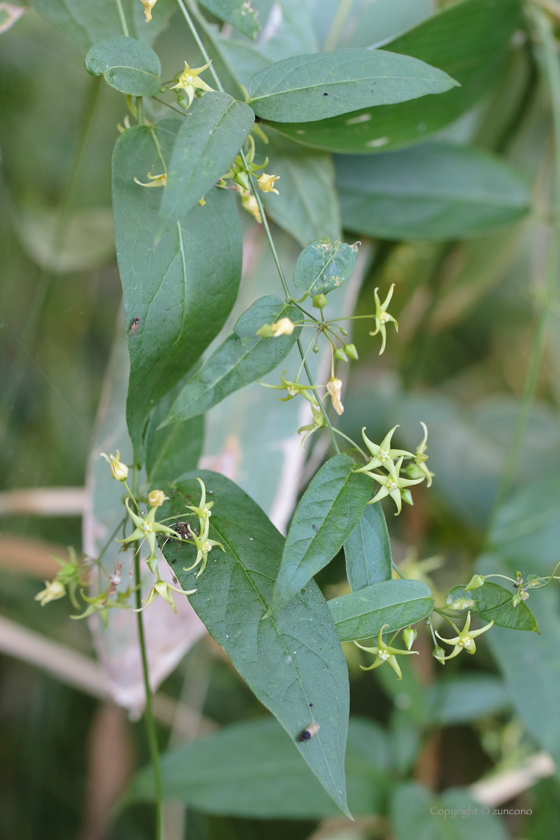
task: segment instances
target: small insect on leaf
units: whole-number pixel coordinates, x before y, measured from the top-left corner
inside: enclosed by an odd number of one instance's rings
[[[140,323],[140,319],[138,317],[134,318],[130,326],[129,331],[129,335],[132,335],[136,333],[138,329]]]
[[[314,723],[302,731],[299,735],[297,739],[300,742],[304,742],[309,740],[319,732],[320,726],[318,723]]]

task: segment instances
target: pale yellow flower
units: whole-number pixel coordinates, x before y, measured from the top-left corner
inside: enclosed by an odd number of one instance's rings
[[[135,183],[144,187],[165,187],[167,184],[167,174],[163,173],[159,175],[152,176],[148,171],[147,176],[149,180],[150,178],[151,183],[145,183],[140,181],[135,177],[134,179]]]
[[[157,0],[141,0],[144,7],[144,11],[146,22],[150,22],[152,19],[151,9],[156,5]]]
[[[120,462],[120,453],[118,449],[116,452],[116,456],[111,455],[109,456],[104,453],[100,453],[100,457],[104,457],[110,465],[110,469],[112,477],[117,480],[122,482],[126,481],[128,474],[128,468],[124,463]]]
[[[340,416],[344,411],[344,407],[341,401],[342,380],[335,378],[331,378],[326,386],[328,392],[331,398],[334,409]]]
[[[274,184],[277,179],[278,181],[280,176],[270,175],[263,173],[257,180],[258,187],[264,192],[273,192],[279,195],[278,190],[274,188]]]
[[[162,491],[158,490],[152,490],[148,495],[148,500],[152,508],[153,507],[158,507],[162,505],[168,498]]]
[[[65,586],[60,582],[55,579],[51,582],[45,580],[45,589],[38,593],[33,599],[40,602],[41,606],[44,606],[51,601],[59,599],[65,596],[66,592]]]
[[[291,335],[294,330],[294,323],[288,318],[286,317],[281,319],[277,322],[272,324],[272,329],[274,337],[285,335]]]

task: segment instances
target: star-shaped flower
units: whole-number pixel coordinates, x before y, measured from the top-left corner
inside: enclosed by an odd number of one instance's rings
[[[205,92],[214,90],[206,82],[198,77],[202,72],[210,66],[211,62],[209,62],[203,66],[198,68],[190,68],[187,62],[185,62],[185,69],[180,75],[177,84],[170,89],[181,89],[185,91],[188,101],[189,108],[195,96],[195,89],[201,90]]]
[[[211,509],[214,505],[214,501],[206,502],[206,490],[204,482],[200,478],[196,478],[201,487],[201,497],[199,506],[186,505],[186,508],[194,512],[199,518],[200,526],[204,530],[205,524],[211,515]]]
[[[389,322],[393,322],[398,332],[398,324],[395,318],[388,313],[387,309],[393,295],[395,284],[392,284],[388,294],[383,303],[381,303],[378,294],[378,288],[375,289],[374,296],[376,305],[375,318],[376,325],[375,330],[370,332],[370,336],[374,336],[381,332],[382,338],[382,344],[379,355],[383,354],[386,344],[386,326]]]
[[[490,629],[495,622],[492,621],[484,627],[475,631],[470,631],[471,614],[469,610],[463,629],[460,632],[454,623],[450,622],[459,635],[450,639],[444,638],[436,631],[438,638],[447,644],[454,645],[454,649],[450,655],[445,657],[445,661],[451,659],[460,654],[463,650],[467,650],[471,654],[476,653],[476,645],[473,639]]]
[[[382,475],[372,472],[366,473],[378,482],[381,486],[377,494],[368,504],[372,504],[390,495],[397,507],[397,511],[396,515],[400,514],[402,507],[402,501],[403,497],[410,505],[411,499],[409,492],[406,488],[422,482],[425,478],[413,479],[406,479],[400,476],[400,469],[402,465],[403,458],[402,455],[398,462],[392,466],[394,467],[388,475]]]
[[[150,548],[150,556],[147,562],[152,572],[154,572],[157,564],[157,559],[155,551],[156,547],[156,533],[166,533],[181,540],[181,536],[171,528],[155,521],[155,514],[158,508],[157,506],[151,507],[147,515],[143,517],[136,514],[130,510],[127,497],[125,504],[130,515],[136,527],[132,534],[124,540],[118,540],[116,541],[125,544],[139,540],[146,540]]]
[[[218,541],[212,540],[208,538],[208,532],[199,536],[193,535],[193,540],[197,550],[197,554],[195,562],[189,567],[185,567],[183,571],[190,571],[196,567],[200,562],[202,565],[196,575],[196,579],[203,573],[207,565],[208,555],[214,546],[219,546],[224,553],[225,551],[224,546]]]
[[[398,649],[387,645],[383,642],[383,631],[390,626],[386,623],[379,632],[378,637],[378,644],[374,647],[366,647],[361,645],[357,642],[353,643],[365,651],[376,655],[376,658],[372,665],[367,667],[361,666],[362,670],[373,670],[385,663],[387,661],[397,675],[398,680],[402,680],[402,673],[396,657],[398,655],[408,655],[419,654],[415,651]]]
[[[318,405],[313,395],[307,392],[309,392],[324,386],[316,385],[307,385],[297,382],[293,382],[286,380],[285,375],[288,371],[284,371],[281,375],[282,384],[274,386],[265,383],[259,382],[263,387],[279,390],[286,390],[289,395],[285,398],[277,398],[283,401],[288,401],[300,394],[313,405]]]
[[[131,594],[134,590],[129,587],[126,591],[118,593],[116,599],[109,599],[109,588],[96,596],[90,597],[86,596],[82,589],[81,596],[89,605],[81,615],[74,615],[69,618],[79,620],[90,616],[95,613],[99,613],[106,628],[108,621],[108,612],[110,608],[116,608],[125,609],[129,608],[128,602]]]
[[[196,593],[196,589],[186,591],[161,580],[158,573],[158,579],[150,591],[146,599],[141,602],[145,605],[139,609],[133,610],[136,612],[141,612],[151,605],[156,598],[160,595],[172,608],[176,614],[177,611],[172,592],[174,591],[183,595],[190,595]]]
[[[396,425],[388,433],[379,446],[368,439],[365,433],[365,426],[362,430],[362,436],[366,446],[373,457],[366,465],[355,471],[358,472],[367,472],[382,466],[392,472],[395,470],[394,459],[400,456],[405,457],[413,457],[411,452],[403,450],[391,448],[391,440],[395,430],[400,426]]]

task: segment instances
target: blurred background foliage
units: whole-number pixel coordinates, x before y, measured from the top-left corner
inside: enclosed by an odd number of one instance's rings
[[[542,297],[554,161],[549,97],[524,23],[519,20],[501,66],[488,70],[485,94],[437,136],[438,141],[501,154],[532,189],[533,213],[498,230],[479,230],[477,238],[398,236],[372,239],[357,305],[357,315],[371,312],[373,289],[396,283],[393,312],[400,324],[381,360],[362,320],[353,331],[361,360],[351,365],[340,429],[357,439],[364,424],[373,440],[399,422],[398,441],[409,449],[419,441],[419,419],[430,429],[430,466],[436,475],[431,491],[417,490],[414,504],[397,520],[388,515],[394,555],[412,577],[428,574],[438,591],[469,578],[474,569],[544,574],[557,563],[560,531],[560,349],[557,300],[551,305],[549,335],[510,494],[486,533],[520,405]],[[5,491],[35,488],[83,488],[94,420],[119,314],[121,291],[113,253],[109,158],[126,110],[123,97],[84,72],[82,52],[31,8],[0,36],[0,71],[2,191],[0,206],[0,491],[0,616],[91,658],[94,654],[86,624],[70,621],[65,600],[42,610],[33,600],[43,578],[53,574],[48,552],[81,545],[79,504],[73,515],[38,515],[33,505],[13,506]],[[320,824],[317,816],[297,820],[257,819],[219,814],[220,787],[210,790],[218,813],[196,810],[197,794],[166,806],[167,840],[209,840],[328,837],[349,840],[379,836],[441,838],[449,836],[429,813],[428,792],[407,780],[417,780],[455,807],[466,807],[467,795],[448,792],[521,767],[530,779],[523,790],[511,787],[499,806],[532,809],[531,817],[509,816],[487,823],[487,837],[547,840],[556,833],[560,796],[556,778],[532,778],[526,761],[543,749],[560,760],[560,623],[557,591],[548,590],[530,599],[544,636],[496,630],[484,637],[475,658],[461,657],[440,670],[421,634],[424,656],[405,669],[402,684],[389,672],[361,673],[358,651],[348,648],[353,713],[376,722],[392,758],[387,778],[401,782],[390,809],[388,792],[379,792],[377,816],[355,825]],[[56,678],[46,660],[37,668],[24,645],[33,647],[35,637],[3,646],[0,658],[0,837],[143,840],[152,836],[151,807],[140,803],[116,811],[109,827],[108,808],[133,772],[148,760],[144,730],[100,696],[71,687],[72,677]],[[195,711],[195,720],[184,726],[177,711],[160,715],[160,744],[176,746],[203,729],[262,718],[263,710],[214,644],[202,638],[163,685],[164,694]],[[365,46],[389,39],[437,11],[432,0],[355,0],[340,33],[339,46]],[[163,78],[172,78],[188,55],[190,66],[202,64],[181,17],[176,13],[154,44],[163,62]],[[326,43],[339,7],[338,0],[309,0],[307,7],[318,44]],[[344,564],[341,556],[318,576],[327,597],[344,592]],[[306,35],[297,19],[288,33],[298,52]],[[298,253],[294,242],[278,231],[286,260]],[[256,3],[264,22],[273,2]],[[468,839],[474,829],[468,819],[458,826]],[[249,243],[260,234],[244,219]],[[541,3],[558,15],[557,2]],[[311,460],[325,452],[317,442]],[[345,161],[337,163],[340,184]]]

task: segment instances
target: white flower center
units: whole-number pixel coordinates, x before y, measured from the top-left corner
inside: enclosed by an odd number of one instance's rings
[[[398,487],[397,483],[392,479],[389,479],[386,484],[386,487],[391,491],[395,491]]]
[[[383,325],[387,324],[390,318],[389,314],[386,312],[382,312],[379,318],[379,323]]]
[[[152,524],[148,522],[144,521],[140,527],[140,530],[145,534],[151,533],[153,531]]]
[[[296,396],[298,393],[298,389],[291,387],[287,387],[287,391],[290,396]]]
[[[188,84],[192,84],[193,82],[193,76],[191,75],[187,75],[186,78],[186,83]]]
[[[377,657],[383,661],[387,661],[390,657],[390,654],[388,650],[380,649]]]
[[[212,546],[209,540],[206,540],[202,547],[202,553],[207,554],[212,550]]]
[[[389,458],[389,454],[386,450],[380,449],[378,453],[378,457],[383,461]]]
[[[458,645],[462,647],[467,647],[471,644],[472,640],[470,636],[468,635],[467,635],[458,641]]]

